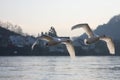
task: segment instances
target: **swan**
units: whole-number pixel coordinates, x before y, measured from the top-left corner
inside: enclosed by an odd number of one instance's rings
[[[72,26],[71,30],[73,30],[79,28],[83,28],[88,36],[88,38],[86,39],[84,39],[84,43],[87,45],[94,43],[99,40],[105,41],[106,43],[110,54],[115,54],[115,48],[112,38],[105,35],[100,35],[102,36],[95,35],[87,23],[82,23],[84,24],[79,24]]]
[[[43,35],[39,37],[33,44],[31,48],[34,49],[34,46],[38,43],[39,39],[42,40],[46,41],[45,47],[46,46],[54,46],[60,44],[65,44],[71,58],[75,58],[75,52],[74,48],[72,44],[72,41],[69,39],[57,37],[54,37],[46,35]]]

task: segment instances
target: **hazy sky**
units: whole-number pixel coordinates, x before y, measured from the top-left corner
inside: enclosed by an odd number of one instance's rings
[[[78,35],[83,32],[84,32],[82,29],[71,31],[71,26],[72,26],[79,23],[89,23],[90,26],[94,29],[97,25],[105,23],[109,22],[108,21],[112,16],[120,14],[120,0],[0,0],[0,20],[4,22],[8,21],[14,24],[17,24],[21,26],[24,32],[36,35],[42,31],[44,31],[42,32],[48,31],[51,26],[55,27],[56,30],[59,36],[74,36]]]

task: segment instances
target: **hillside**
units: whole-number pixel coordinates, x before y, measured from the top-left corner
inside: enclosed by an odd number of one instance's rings
[[[113,38],[115,40],[120,40],[120,14],[118,15],[117,15],[111,18],[108,22],[108,23],[101,25],[100,24],[94,32],[99,35],[100,35],[104,34],[109,36]]]
[[[4,35],[2,36],[6,37],[5,36],[7,37],[11,35],[21,35],[19,34],[18,34],[12,31],[6,29],[0,26],[0,36]]]
[[[24,36],[20,34],[16,33],[17,32],[22,33],[23,35],[22,31],[18,25],[18,28],[16,29],[13,28],[16,28],[14,25],[10,31],[8,28],[6,29],[0,26],[0,49],[1,53],[0,55],[50,55],[56,55],[54,56],[61,55],[68,55],[65,47],[64,46],[50,47],[44,47],[44,43],[43,41],[39,41],[39,44],[35,46],[34,50],[32,52],[31,49],[31,45],[36,41],[34,40],[38,39],[32,36],[26,35],[28,36]],[[76,55],[110,55],[107,48],[106,43],[102,41],[99,41],[94,44],[90,45],[85,45],[83,39],[87,37],[86,34],[84,34],[78,37],[73,38],[73,42],[75,49]],[[115,15],[117,16],[113,16],[106,24],[99,25],[96,30],[93,31],[98,35],[102,35],[104,34],[111,37],[112,37],[115,44],[116,50],[116,55],[120,55],[120,51],[119,53],[120,47],[120,29],[120,15]],[[40,36],[41,35],[46,34],[52,36],[57,36],[57,32],[55,31],[54,27],[51,27],[49,31],[44,33],[45,32],[41,32]],[[16,31],[15,33],[14,30]],[[12,29],[13,31],[11,31]],[[59,54],[56,54],[57,53]]]

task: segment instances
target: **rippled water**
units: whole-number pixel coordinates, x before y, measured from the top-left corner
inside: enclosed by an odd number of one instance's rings
[[[72,60],[71,61],[70,57],[59,57],[55,56],[51,57],[24,57],[20,56],[22,57],[0,57],[0,80],[120,80],[120,57],[114,56],[102,56],[98,57],[94,56],[88,56],[76,57],[76,59]]]

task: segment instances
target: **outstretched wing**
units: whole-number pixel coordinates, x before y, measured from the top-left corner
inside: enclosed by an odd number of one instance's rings
[[[39,39],[39,37],[33,44],[31,48],[33,50],[35,45],[38,43]]]
[[[43,35],[39,38],[42,40],[48,41],[52,41],[54,39],[50,36],[47,35]]]
[[[75,58],[75,51],[71,41],[67,42],[67,41],[63,43],[65,44],[68,51],[71,58]]]
[[[110,53],[111,54],[115,54],[115,48],[112,38],[104,36],[105,37],[101,37],[100,40],[102,40],[106,42],[108,49]]]
[[[70,29],[73,30],[79,28],[83,28],[86,32],[86,33],[90,39],[90,37],[94,37],[94,35],[91,29],[87,23],[83,23],[85,24],[79,24],[75,25]]]

